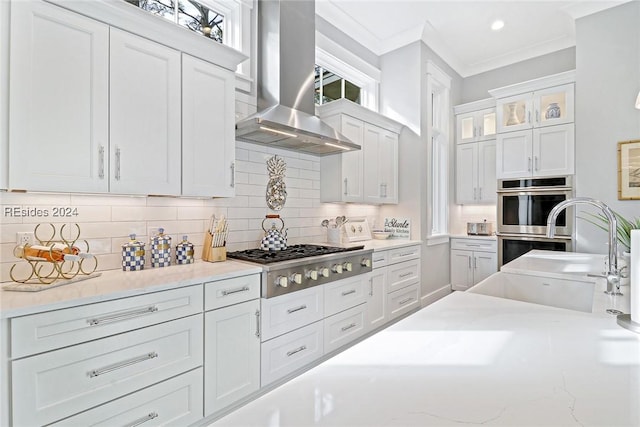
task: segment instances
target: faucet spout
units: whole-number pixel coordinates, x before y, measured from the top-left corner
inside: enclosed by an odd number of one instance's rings
[[[549,214],[547,221],[547,237],[552,238],[555,236],[555,232],[556,220],[560,212],[570,206],[580,204],[586,204],[600,208],[608,221],[608,271],[604,273],[607,280],[607,294],[622,295],[619,289],[620,283],[620,273],[618,269],[617,258],[617,219],[610,207],[598,200],[586,197],[576,197],[561,202],[554,207]]]

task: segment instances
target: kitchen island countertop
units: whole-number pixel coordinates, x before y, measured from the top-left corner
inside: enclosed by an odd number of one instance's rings
[[[215,422],[213,426],[437,426],[464,425],[535,426],[639,426],[640,419],[640,336],[618,326],[615,317],[600,310],[589,313],[551,307],[467,292],[455,292],[348,349],[307,372]],[[604,289],[604,281],[597,281],[594,292],[601,293]],[[605,304],[610,303],[607,299],[597,299]]]

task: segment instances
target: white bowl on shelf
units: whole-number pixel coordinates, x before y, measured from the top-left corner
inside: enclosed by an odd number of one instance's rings
[[[383,240],[389,238],[392,234],[391,232],[387,232],[380,230],[374,230],[373,232],[372,230],[372,234],[374,238],[374,239]]]

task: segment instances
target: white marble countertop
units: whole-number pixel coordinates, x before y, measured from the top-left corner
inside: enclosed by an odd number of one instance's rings
[[[21,292],[0,290],[0,318],[14,317],[44,311],[71,307],[79,305],[141,294],[219,280],[262,272],[261,267],[235,261],[228,260],[223,262],[212,263],[201,261],[186,265],[173,265],[169,267],[157,268],[150,268],[140,271],[125,272],[120,270],[105,271],[98,277],[37,292]]]
[[[430,305],[217,421],[212,426],[453,426],[466,425],[529,426],[639,426],[640,420],[640,336],[617,325],[615,317],[599,309],[589,313],[551,307],[467,292],[455,292]],[[594,295],[603,295],[604,281],[596,281]],[[625,297],[594,298],[594,304],[611,304],[610,298],[629,298]]]

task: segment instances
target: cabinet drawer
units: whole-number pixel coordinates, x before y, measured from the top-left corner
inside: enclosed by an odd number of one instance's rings
[[[467,239],[451,239],[451,250],[465,250],[478,251],[497,252],[497,242],[493,240]]]
[[[389,251],[374,251],[372,255],[372,266],[374,269],[377,268],[382,267],[387,265],[388,261],[388,257]]]
[[[262,344],[261,351],[261,386],[264,386],[289,374],[320,358],[323,354],[323,322],[320,321],[286,334]]]
[[[391,292],[409,285],[420,281],[420,264],[419,260],[411,260],[389,266],[388,269],[388,292]]]
[[[360,275],[355,277],[334,282],[324,285],[324,296],[325,308],[324,312],[325,316],[330,316],[339,312],[363,303],[366,301],[368,289],[365,285],[368,283],[370,275]]]
[[[205,310],[211,310],[239,303],[260,297],[260,285],[261,281],[259,273],[254,275],[244,276],[235,278],[205,283],[204,288]]]
[[[261,326],[261,340],[265,341],[298,328],[320,320],[324,317],[324,294],[321,285],[308,289],[269,299],[262,299]]]
[[[362,304],[327,318],[324,321],[324,353],[326,354],[339,348],[360,337],[365,333],[367,324],[366,315],[366,304]]]
[[[202,367],[121,398],[53,424],[56,427],[71,427],[84,426],[101,427],[124,426],[139,426],[149,427],[173,425],[189,425],[201,419],[203,415],[202,384]]]
[[[390,250],[388,256],[387,264],[392,264],[418,258],[420,257],[421,249],[419,245],[412,246],[394,249]]]
[[[13,420],[15,425],[38,425],[50,423],[130,393],[202,365],[203,349],[203,318],[201,314],[110,337],[18,360],[12,362],[12,395],[24,397],[13,400]]]
[[[11,320],[11,355],[13,359],[88,341],[195,314],[201,312],[203,304],[202,286],[198,285],[87,305],[15,318]]]
[[[419,304],[419,284],[415,284],[391,293],[387,295],[387,308],[389,311],[389,321],[414,309],[418,308]]]

